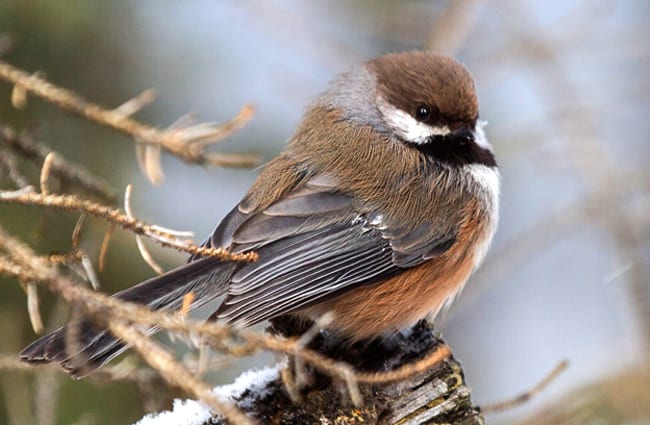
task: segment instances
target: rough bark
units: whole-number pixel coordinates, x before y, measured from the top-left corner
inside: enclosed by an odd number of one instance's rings
[[[402,381],[379,385],[360,385],[359,389],[363,399],[363,405],[358,407],[353,405],[344,382],[333,380],[308,368],[311,384],[302,390],[300,402],[292,402],[281,379],[270,382],[263,391],[245,391],[237,400],[237,404],[252,417],[264,424],[319,424],[323,425],[382,424],[414,425],[419,424],[483,424],[483,419],[479,409],[472,405],[469,388],[465,384],[462,368],[459,362],[451,357],[426,371]],[[443,342],[435,336],[432,328],[424,323],[419,323],[412,329],[386,341],[373,341],[351,345],[328,333],[321,333],[310,346],[333,358],[343,360],[353,365],[359,371],[379,371],[392,370],[410,362],[423,358]],[[275,332],[291,335],[300,332],[295,323],[276,321],[273,325]],[[222,418],[212,418],[209,424],[226,424]]]

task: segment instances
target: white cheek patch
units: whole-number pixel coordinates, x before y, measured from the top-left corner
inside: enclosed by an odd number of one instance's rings
[[[412,143],[421,144],[425,143],[431,136],[445,136],[451,132],[447,126],[435,127],[418,121],[406,112],[391,105],[380,97],[377,100],[378,107],[385,121],[395,132],[398,136],[404,140]]]
[[[477,145],[482,148],[486,149],[491,150],[491,146],[488,140],[484,131],[484,127],[487,125],[487,121],[479,120],[476,124],[476,128],[474,134],[474,140]]]

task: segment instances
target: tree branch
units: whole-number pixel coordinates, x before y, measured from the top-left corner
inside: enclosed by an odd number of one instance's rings
[[[0,202],[55,208],[70,212],[84,213],[105,219],[109,223],[117,225],[138,235],[144,235],[154,240],[164,246],[171,247],[193,255],[208,256],[230,261],[255,261],[258,256],[254,253],[229,253],[226,249],[198,246],[185,240],[181,240],[174,234],[157,226],[150,225],[140,221],[133,217],[123,214],[119,210],[71,195],[44,194],[22,189],[16,192],[0,191]]]
[[[217,143],[227,137],[247,123],[254,113],[254,108],[250,105],[245,105],[233,119],[221,125],[213,123],[204,123],[187,127],[162,130],[129,118],[128,111],[121,107],[111,110],[90,102],[73,92],[55,85],[36,75],[32,75],[5,62],[0,60],[0,78],[17,86],[23,90],[43,99],[70,113],[80,116],[88,120],[114,129],[132,137],[141,143],[156,145],[190,163],[230,167],[248,167],[256,165],[258,161],[256,156],[247,154],[210,153],[205,151],[206,146]]]

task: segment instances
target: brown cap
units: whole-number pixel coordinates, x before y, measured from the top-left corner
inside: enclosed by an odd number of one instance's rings
[[[428,52],[412,51],[382,56],[368,61],[366,65],[376,76],[379,94],[387,101],[394,106],[414,116],[419,106],[427,106],[431,112],[428,122],[433,125],[447,125],[452,128],[465,124],[473,124],[478,117],[478,101],[472,76],[462,64],[448,56]]]

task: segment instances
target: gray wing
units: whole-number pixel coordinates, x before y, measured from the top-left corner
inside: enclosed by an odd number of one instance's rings
[[[226,298],[215,315],[221,319],[237,325],[246,326],[298,310],[333,297],[357,286],[379,282],[443,253],[454,243],[455,234],[432,238],[431,224],[425,224],[415,229],[409,230],[383,223],[379,212],[357,205],[352,198],[314,179],[297,192],[262,211],[248,213],[241,207],[235,208],[223,221],[206,244],[210,246],[229,246],[234,253],[254,249],[259,255],[259,261],[241,266],[232,276]]]

